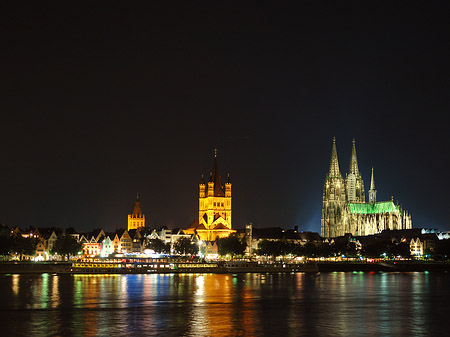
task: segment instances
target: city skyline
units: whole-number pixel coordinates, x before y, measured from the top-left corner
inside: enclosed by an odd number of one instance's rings
[[[4,68],[0,132],[3,163],[1,167],[0,224],[73,227],[83,231],[102,226],[107,230],[126,226],[138,191],[148,227],[164,225],[185,228],[198,216],[198,186],[201,176],[212,169],[214,147],[218,149],[218,160],[223,179],[229,172],[233,188],[233,228],[241,228],[251,221],[255,227],[280,227],[320,232],[323,185],[329,167],[331,144],[335,136],[341,171],[347,173],[354,137],[362,179],[368,184],[374,166],[378,200],[397,200],[411,213],[413,227],[427,227],[450,230],[446,212],[450,182],[446,177],[450,159],[445,150],[450,146],[449,127],[449,40],[448,4],[413,6],[330,5],[261,3],[253,6],[217,4],[201,5],[183,4],[178,7],[160,4],[147,8],[124,6],[76,8],[63,3],[50,7],[13,4],[1,6],[5,52],[0,56]]]

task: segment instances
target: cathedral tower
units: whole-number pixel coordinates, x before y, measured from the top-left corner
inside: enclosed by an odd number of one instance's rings
[[[329,171],[326,177],[323,192],[323,204],[321,222],[321,235],[324,237],[334,237],[339,235],[343,231],[342,226],[342,218],[346,204],[346,191],[345,184],[339,169],[335,138],[333,138],[332,152],[331,157]]]
[[[361,175],[360,176],[358,165],[356,153],[355,139],[353,139],[352,144],[352,150],[350,163],[349,168],[349,172],[346,179],[346,183],[347,201],[350,202],[365,202],[365,198],[364,185]]]
[[[138,195],[136,197],[135,206],[132,214],[128,214],[128,230],[135,229],[141,229],[145,228],[145,214],[143,214],[140,207],[140,203]]]

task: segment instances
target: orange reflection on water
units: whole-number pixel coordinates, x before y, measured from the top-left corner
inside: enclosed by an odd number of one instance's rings
[[[52,277],[51,297],[50,298],[51,302],[51,306],[52,308],[56,308],[59,307],[60,303],[59,284],[59,276],[56,276],[56,275]]]
[[[257,325],[257,321],[255,315],[256,310],[255,305],[254,297],[252,287],[252,279],[250,282],[246,282],[246,284],[242,292],[242,321],[237,320],[236,322],[240,323],[239,326],[235,326],[235,330],[244,332],[246,336],[251,336],[256,334],[255,328]],[[251,278],[255,276],[252,274],[246,274],[247,278]]]
[[[232,277],[229,275],[214,275],[206,274],[204,275],[194,275],[194,285],[192,319],[190,326],[191,330],[189,335],[200,335],[204,336],[213,335],[217,336],[229,334],[232,330],[232,324],[230,319],[231,313],[231,302],[232,302],[230,289],[232,289]]]
[[[13,274],[12,277],[12,288],[14,295],[18,295],[19,289],[19,281],[20,275],[18,274]]]

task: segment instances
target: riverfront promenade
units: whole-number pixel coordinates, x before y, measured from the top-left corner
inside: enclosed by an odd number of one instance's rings
[[[317,262],[318,272],[350,272],[354,271],[369,272],[423,272],[427,271],[442,272],[446,272],[450,271],[450,263],[444,262],[414,261],[382,261],[377,263],[355,262]],[[29,274],[52,273],[60,274],[65,273],[70,273],[71,266],[71,262],[0,262],[0,274]],[[249,269],[248,272],[255,272]],[[239,272],[246,272],[244,269]],[[272,272],[281,272],[277,270]]]

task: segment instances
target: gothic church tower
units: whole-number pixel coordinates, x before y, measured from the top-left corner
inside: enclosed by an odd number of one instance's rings
[[[128,214],[128,230],[135,229],[141,229],[145,228],[145,214],[143,214],[140,207],[140,203],[138,195],[136,197],[135,206],[132,214]]]
[[[361,175],[360,176],[358,165],[356,153],[355,139],[353,139],[352,144],[352,150],[350,163],[349,168],[349,172],[346,179],[346,183],[347,201],[350,202],[365,202],[365,197],[364,184]]]
[[[197,234],[202,241],[213,241],[217,238],[226,237],[235,232],[232,228],[231,186],[232,186],[229,175],[225,184],[223,184],[219,171],[217,160],[217,149],[214,149],[214,156],[213,169],[210,173],[210,178],[206,185],[203,176],[199,186],[199,204],[198,221],[195,221],[189,228],[185,230],[185,234]]]
[[[333,142],[331,158],[329,171],[326,177],[323,193],[323,204],[321,222],[321,237],[334,237],[342,231],[342,219],[344,214],[346,203],[346,186],[343,178],[340,172],[337,154],[335,138],[333,138]]]

